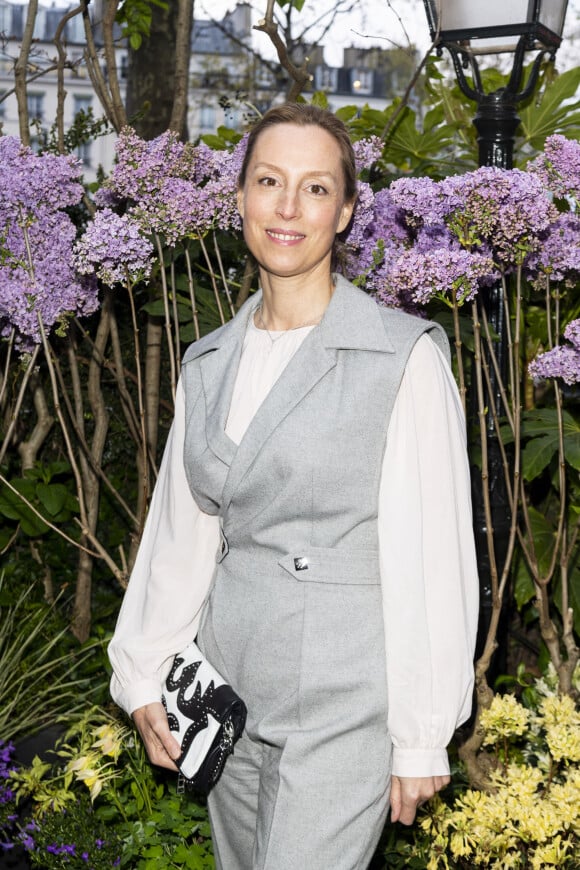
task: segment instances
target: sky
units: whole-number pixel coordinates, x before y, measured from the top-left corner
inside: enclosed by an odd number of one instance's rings
[[[378,45],[388,48],[394,44],[406,46],[411,39],[423,53],[430,45],[427,22],[423,0],[355,0],[353,11],[336,19],[331,33],[324,41],[326,62],[332,66],[340,66],[342,62],[342,49],[351,45],[367,46]],[[563,43],[558,53],[558,67],[562,69],[580,65],[580,0],[569,0]],[[199,18],[221,17],[235,6],[235,0],[195,0],[195,16]],[[301,15],[311,20],[326,10],[333,10],[336,4],[335,0],[306,0]],[[265,34],[255,33],[254,48],[272,57],[272,49]],[[256,20],[263,17],[267,0],[251,0]]]

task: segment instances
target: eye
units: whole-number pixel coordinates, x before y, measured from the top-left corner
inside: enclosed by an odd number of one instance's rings
[[[265,176],[258,179],[258,184],[262,186],[271,187],[276,185],[277,183],[276,179],[270,176]]]
[[[324,186],[319,183],[311,183],[307,188],[313,195],[318,196],[323,196],[328,194],[328,190]]]

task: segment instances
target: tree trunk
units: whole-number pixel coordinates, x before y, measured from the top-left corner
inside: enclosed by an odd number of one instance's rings
[[[177,131],[182,138],[186,138],[187,120],[187,102],[186,98],[189,70],[189,60],[193,10],[193,0],[179,0],[167,4],[167,8],[152,6],[152,18],[149,36],[144,37],[141,46],[138,50],[129,49],[126,105],[128,122],[142,138],[151,139],[171,128]]]

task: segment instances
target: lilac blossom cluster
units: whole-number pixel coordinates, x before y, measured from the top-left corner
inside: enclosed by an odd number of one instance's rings
[[[424,305],[435,295],[461,302],[470,300],[482,288],[522,266],[528,276],[540,283],[539,276],[550,275],[552,280],[562,281],[577,276],[580,262],[580,226],[576,214],[559,214],[537,173],[483,166],[476,171],[435,181],[429,178],[403,178],[393,183],[388,190],[374,194],[367,185],[360,184],[361,196],[346,243],[345,274],[363,284],[385,304],[413,308]]]
[[[109,286],[126,282],[133,284],[150,276],[153,263],[153,243],[141,234],[139,226],[126,215],[118,215],[109,208],[105,208],[96,213],[81,239],[75,244],[75,263],[78,273],[86,275],[95,274],[101,281]]]
[[[92,313],[99,306],[95,279],[80,278],[75,272],[72,251],[76,230],[65,209],[78,204],[84,191],[79,181],[81,167],[76,158],[46,154],[37,155],[29,148],[24,148],[16,137],[0,137],[0,280],[2,287],[0,306],[0,334],[6,336],[15,330],[18,345],[23,351],[41,341],[40,318],[47,332],[72,314],[85,315]]]
[[[560,345],[540,355],[529,364],[528,371],[531,377],[536,381],[549,378],[560,378],[569,385],[580,383],[580,319],[576,319],[568,324],[564,332],[564,338],[570,343],[566,345]]]
[[[370,169],[372,165],[378,161],[382,154],[384,144],[380,137],[374,135],[369,137],[361,139],[352,143],[356,161],[356,170],[358,174],[366,169]]]
[[[474,172],[449,177],[437,182],[427,179],[404,179],[396,182],[390,187],[394,202],[405,211],[407,222],[413,227],[445,225],[465,250],[478,251],[492,257],[499,268],[506,272],[521,264],[529,254],[539,248],[541,235],[557,217],[557,212],[536,175],[518,170],[504,170],[494,167],[482,167]]]
[[[538,250],[529,256],[526,262],[526,272],[529,278],[540,288],[544,288],[547,280],[559,282],[570,279],[577,280],[580,275],[580,216],[573,212],[564,212],[556,219],[541,236],[541,245]]]
[[[562,135],[556,134],[546,139],[543,153],[528,165],[528,171],[536,174],[543,186],[558,198],[570,198],[580,204],[580,142],[568,139]]]
[[[127,266],[118,234],[111,236],[109,230],[112,220],[112,208],[123,203],[125,223],[124,232],[129,244],[133,272],[150,273],[151,238],[157,234],[170,247],[185,239],[201,237],[213,229],[240,230],[241,224],[236,201],[237,181],[246,148],[246,136],[231,150],[215,150],[202,143],[196,146],[180,141],[175,133],[167,132],[149,142],[140,139],[131,128],[125,128],[120,134],[116,148],[117,161],[112,174],[95,197],[96,203],[107,211],[107,220],[96,218],[94,231],[82,240],[79,247],[82,270],[89,263],[107,263],[98,269],[101,280],[111,285],[119,281]],[[143,240],[143,246],[138,250],[137,236]],[[139,262],[139,250],[143,259]]]
[[[386,303],[393,293],[402,298],[408,297],[418,306],[425,305],[433,296],[441,296],[457,300],[460,304],[473,298],[477,292],[482,279],[488,278],[493,269],[493,262],[483,255],[449,247],[440,247],[425,251],[413,248],[402,254],[390,269],[388,297],[382,289],[377,292],[378,299]]]

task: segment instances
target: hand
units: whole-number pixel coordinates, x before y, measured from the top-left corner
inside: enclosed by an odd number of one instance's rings
[[[450,776],[416,777],[402,777],[392,776],[390,801],[391,809],[391,822],[398,822],[407,825],[411,825],[415,819],[417,808],[433,797],[435,793],[446,786],[450,781]]]
[[[161,767],[176,771],[177,767],[174,761],[181,755],[180,745],[169,729],[167,717],[164,707],[159,701],[140,707],[133,711],[132,717],[144,743],[149,758],[152,763]]]

